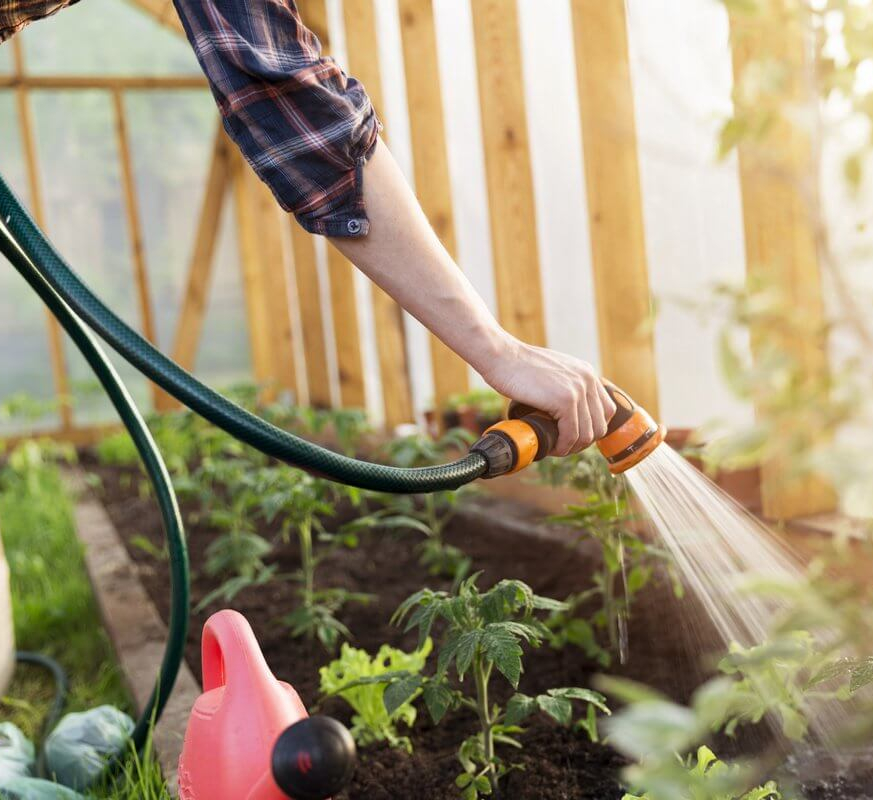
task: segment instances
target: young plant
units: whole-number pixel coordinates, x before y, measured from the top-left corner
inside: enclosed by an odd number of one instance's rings
[[[708,746],[701,746],[693,758],[690,754],[683,763],[686,778],[684,791],[680,794],[647,793],[641,796],[625,794],[622,800],[781,800],[783,796],[780,792],[776,783],[771,781],[748,791],[737,790],[735,786],[742,783],[743,770],[739,767],[720,761]]]
[[[413,702],[420,692],[414,693],[388,712],[385,702],[386,691],[394,691],[386,681],[394,674],[401,672],[410,676],[419,676],[432,649],[432,641],[428,638],[421,648],[410,654],[386,645],[382,646],[376,656],[371,658],[365,651],[351,647],[347,642],[342,645],[340,657],[319,670],[321,694],[328,696],[339,695],[354,709],[351,732],[356,742],[362,747],[385,740],[390,746],[412,752],[412,744],[408,737],[399,735],[398,725],[413,726],[417,715]]]
[[[328,482],[314,477],[300,470],[287,467],[262,468],[257,477],[260,514],[269,523],[281,518],[280,536],[287,542],[293,530],[296,534],[300,551],[301,566],[298,574],[300,606],[283,618],[283,623],[290,627],[293,637],[305,636],[317,638],[328,650],[334,649],[341,638],[347,638],[351,635],[347,629],[335,616],[348,602],[366,602],[370,596],[337,588],[322,589],[316,587],[316,571],[320,558],[314,550],[314,534],[324,531],[320,517],[333,515],[334,508],[331,498],[332,489]]]
[[[536,613],[560,610],[564,606],[560,602],[535,595],[529,586],[519,581],[504,580],[483,593],[476,586],[478,573],[461,582],[453,594],[425,589],[409,597],[395,612],[394,623],[405,624],[405,630],[418,629],[420,645],[425,642],[438,620],[446,625],[439,645],[436,676],[426,680],[418,676],[397,676],[390,699],[392,704],[405,700],[420,689],[433,720],[438,723],[448,710],[463,707],[475,711],[479,724],[479,731],[461,743],[457,753],[463,769],[456,782],[464,800],[472,800],[495,793],[500,778],[514,767],[497,752],[497,746],[520,748],[521,744],[515,736],[523,731],[518,724],[536,709],[544,711],[563,725],[572,722],[572,701],[579,701],[608,713],[603,696],[590,690],[575,688],[555,689],[534,699],[517,693],[504,709],[492,699],[492,679],[499,673],[516,690],[523,671],[523,645],[538,647],[547,634]],[[462,689],[454,689],[449,681],[453,674],[460,682]],[[473,686],[463,681],[471,674]]]
[[[421,562],[432,575],[439,575],[459,581],[469,572],[471,561],[460,549],[444,542],[444,532],[460,506],[473,493],[472,489],[463,488],[450,492],[428,493],[417,499],[389,495],[382,499],[383,507],[372,514],[357,521],[357,527],[383,527],[406,528],[421,531],[426,537],[420,548]],[[420,467],[443,462],[451,451],[468,446],[474,440],[470,433],[459,429],[453,429],[437,440],[420,433],[394,439],[385,447],[385,453],[393,464],[403,467]]]

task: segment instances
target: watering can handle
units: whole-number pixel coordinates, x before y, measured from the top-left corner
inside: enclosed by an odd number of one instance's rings
[[[264,658],[255,636],[247,620],[238,612],[227,609],[214,614],[207,622],[202,635],[202,675],[204,693],[224,686],[242,688],[274,684],[275,679]]]

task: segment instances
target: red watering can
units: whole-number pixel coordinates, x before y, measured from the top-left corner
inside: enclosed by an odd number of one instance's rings
[[[325,800],[345,786],[355,769],[355,745],[347,729],[329,717],[309,716],[294,687],[277,680],[269,669],[249,623],[240,613],[225,609],[212,616],[205,625],[202,638],[203,694],[198,698],[190,715],[179,765],[179,800],[314,800]]]

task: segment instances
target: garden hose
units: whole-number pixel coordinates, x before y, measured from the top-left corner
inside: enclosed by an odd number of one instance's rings
[[[153,722],[159,718],[174,685],[184,654],[190,608],[190,581],[187,549],[183,532],[183,526],[172,484],[163,460],[145,423],[119,376],[92,334],[66,302],[44,278],[38,266],[13,238],[7,226],[14,208],[4,207],[0,214],[0,249],[39,296],[69,335],[97,377],[132,438],[152,485],[161,513],[169,550],[171,593],[168,639],[156,685],[135,726],[130,738],[137,750],[141,750],[148,738]],[[0,177],[0,195],[9,191]]]
[[[15,655],[17,662],[42,668],[50,673],[55,685],[55,693],[50,707],[41,724],[40,734],[43,739],[54,727],[60,719],[66,705],[69,688],[68,676],[62,665],[54,659],[44,654],[26,651],[17,651]],[[42,778],[46,777],[44,749],[40,748],[36,766],[36,776]]]
[[[131,736],[138,750],[145,742],[151,725],[158,719],[172,689],[183,657],[189,616],[189,582],[188,559],[179,510],[166,467],[143,420],[118,375],[97,342],[92,330],[146,377],[203,418],[266,455],[348,485],[379,492],[416,494],[456,489],[481,477],[489,478],[517,471],[550,453],[557,439],[557,424],[544,413],[515,405],[510,419],[491,427],[463,458],[443,465],[414,468],[403,468],[367,462],[344,456],[291,434],[254,415],[211,389],[154,347],[98,299],[57,252],[0,175],[0,250],[33,288],[72,339],[97,376],[134,441],[157,496],[169,546],[171,569],[171,604],[168,641],[156,687]],[[619,409],[599,445],[614,472],[624,471],[653,450],[663,438],[663,430],[622,392],[609,384],[605,384]]]

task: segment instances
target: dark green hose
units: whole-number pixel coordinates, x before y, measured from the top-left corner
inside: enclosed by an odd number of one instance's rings
[[[235,437],[272,457],[318,473],[334,481],[380,492],[417,493],[455,489],[483,475],[488,467],[484,455],[474,452],[457,461],[439,466],[409,469],[380,465],[349,458],[304,440],[274,426],[236,405],[201,382],[161,352],[125,323],[99,300],[64,261],[41,232],[0,176],[0,215],[13,239],[36,267],[39,273],[68,304],[78,316],[122,356],[142,373],[186,406]],[[9,243],[3,237],[2,250],[8,255]]]
[[[418,493],[455,489],[483,475],[488,467],[484,456],[477,451],[447,465],[419,468],[398,468],[352,459],[309,442],[272,425],[216,393],[155,348],[102,303],[61,258],[0,175],[0,250],[33,288],[68,333],[97,376],[134,441],[156,493],[168,541],[171,569],[171,604],[168,641],[156,687],[135,728],[132,739],[138,749],[144,745],[151,725],[158,719],[171,692],[184,655],[189,613],[189,582],[188,557],[179,510],[166,467],[146,425],[114,369],[86,324],[143,374],[208,421],[269,456],[318,473],[331,480],[379,492]]]
[[[174,685],[184,654],[190,608],[190,585],[188,557],[181,518],[170,478],[162,458],[146,425],[124,385],[93,335],[66,303],[42,276],[41,271],[28,255],[11,237],[7,226],[8,212],[4,210],[0,215],[0,249],[41,298],[69,335],[96,375],[133,440],[152,484],[160,508],[167,540],[170,559],[171,599],[168,639],[157,683],[133,731],[132,740],[137,749],[141,749],[147,740],[152,722],[159,718]],[[7,191],[5,184],[0,177],[0,186]]]

